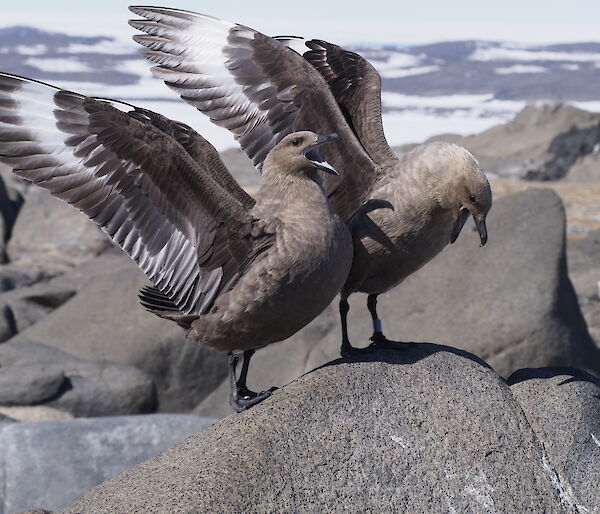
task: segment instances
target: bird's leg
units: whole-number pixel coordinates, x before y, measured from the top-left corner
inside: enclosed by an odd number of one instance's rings
[[[349,304],[346,297],[342,297],[340,300],[339,307],[342,330],[342,343],[340,352],[342,357],[348,357],[368,353],[371,351],[371,347],[361,348],[356,348],[351,345],[348,335],[347,316],[349,309]]]
[[[382,325],[381,321],[378,317],[377,310],[377,294],[369,294],[367,301],[367,306],[372,318],[373,330],[373,334],[370,339],[372,341],[376,343],[379,341],[387,340],[383,334],[382,329]]]
[[[270,396],[273,391],[278,388],[273,387],[268,390],[257,393],[249,390],[246,385],[247,376],[249,364],[251,358],[256,350],[248,350],[243,353],[243,361],[239,379],[236,378],[236,370],[239,359],[238,355],[229,352],[229,370],[230,392],[230,404],[236,412],[241,412],[250,408]]]
[[[341,297],[339,304],[339,309],[341,322],[342,334],[342,339],[341,350],[340,352],[342,357],[347,357],[355,353],[357,349],[352,346],[349,340],[348,333],[347,320],[347,316],[349,309],[349,304],[346,297]]]
[[[396,342],[388,340],[384,335],[382,331],[382,325],[381,321],[378,317],[377,310],[377,294],[368,294],[367,306],[372,318],[373,326],[373,334],[370,339],[372,342],[369,348],[378,348],[376,349],[386,348],[398,350],[406,350],[413,346],[413,343]]]

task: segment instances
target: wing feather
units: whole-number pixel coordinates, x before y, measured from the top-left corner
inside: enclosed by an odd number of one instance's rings
[[[239,266],[232,266],[228,276],[224,276],[222,267],[214,266],[211,259],[215,238],[233,241],[238,246],[226,255],[230,260],[252,252],[252,239],[248,229],[254,222],[247,209],[254,201],[227,181],[231,178],[213,147],[188,127],[120,102],[90,98],[27,79],[0,73],[0,160],[12,166],[16,174],[42,187],[81,210],[100,226],[122,249],[130,255],[162,294],[184,315],[205,313],[219,293],[241,270]],[[189,154],[178,140],[191,149]]]
[[[322,76],[328,84],[335,98],[362,145],[373,160],[381,166],[388,166],[394,163],[397,159],[386,140],[382,124],[381,81],[379,73],[368,61],[358,54],[344,49],[337,45],[321,40],[309,40],[288,36],[274,38],[300,53]],[[303,49],[298,43],[304,43]]]
[[[130,7],[131,11],[145,19],[129,21],[131,25],[143,33],[133,38],[144,47],[142,54],[156,65],[151,70],[187,102],[208,116],[216,124],[226,128],[232,132],[245,152],[259,169],[267,154],[284,136],[296,130],[311,130],[318,133],[336,132],[342,137],[339,144],[323,150],[324,155],[331,164],[342,171],[342,178],[324,177],[327,192],[335,208],[344,219],[348,219],[368,196],[371,186],[378,176],[378,167],[364,150],[342,114],[323,77],[304,59],[281,43],[250,28],[203,15],[181,10],[153,7]]]

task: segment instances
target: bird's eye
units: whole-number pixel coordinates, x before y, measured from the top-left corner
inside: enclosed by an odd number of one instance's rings
[[[292,145],[297,146],[301,144],[301,140],[297,138],[295,140],[294,138],[291,142]]]
[[[475,196],[471,194],[470,196],[469,194],[469,198],[470,202],[474,203],[476,202],[476,198]]]

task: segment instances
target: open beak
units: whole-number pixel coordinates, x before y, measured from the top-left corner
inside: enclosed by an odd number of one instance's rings
[[[465,223],[470,215],[470,211],[466,207],[462,206],[459,211],[459,214],[455,222],[452,230],[450,243],[453,244],[457,239]]]
[[[335,133],[331,133],[318,136],[315,142],[307,147],[302,151],[302,155],[319,169],[327,173],[334,175],[340,175],[336,169],[328,163],[318,149],[318,146],[329,141],[339,140],[339,136]]]

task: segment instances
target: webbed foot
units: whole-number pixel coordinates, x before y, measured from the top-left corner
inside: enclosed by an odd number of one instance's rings
[[[238,386],[236,391],[232,391],[230,398],[230,405],[238,413],[242,412],[261,402],[270,396],[271,396],[272,392],[278,389],[277,387],[272,387],[268,390],[257,393],[249,390],[245,387]]]
[[[399,351],[405,351],[410,349],[414,347],[416,343],[410,342],[403,342],[391,341],[386,338],[383,333],[379,331],[375,331],[370,339],[372,342],[368,348],[372,350],[379,349],[387,349]]]

